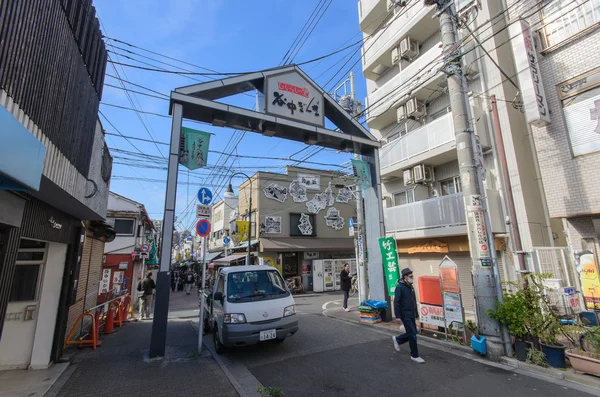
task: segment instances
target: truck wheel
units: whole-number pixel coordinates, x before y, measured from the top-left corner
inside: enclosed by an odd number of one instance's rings
[[[226,351],[226,347],[219,341],[218,330],[218,328],[215,324],[213,335],[213,339],[215,350],[217,354],[222,354]]]
[[[276,343],[282,343],[284,342],[286,338],[285,337],[283,338],[277,338],[275,339]]]

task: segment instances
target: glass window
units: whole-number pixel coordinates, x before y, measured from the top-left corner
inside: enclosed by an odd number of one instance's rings
[[[544,33],[546,41],[546,47],[551,47],[565,40],[589,27],[600,22],[600,0],[555,0],[544,7],[542,11],[543,15],[543,22],[547,24],[544,28]]]
[[[45,249],[46,243],[42,241],[25,239],[21,239],[20,241],[19,248],[22,249],[33,249],[37,248],[41,249]]]
[[[121,235],[128,235],[133,236],[134,234],[134,230],[135,220],[133,219],[115,219],[114,222],[114,227],[116,234]]]
[[[312,232],[308,234],[301,233],[301,226],[305,231],[309,229],[307,222],[300,223],[301,214],[290,214],[290,236],[316,236],[316,223],[314,214],[308,214],[308,223],[310,223],[310,228],[312,228]]]
[[[444,180],[440,182],[441,186],[442,196],[450,195],[459,193],[463,190],[462,189],[460,181],[460,177],[455,177],[450,179]]]
[[[275,299],[290,295],[281,276],[277,271],[265,270],[259,271],[251,271],[230,273],[227,277],[227,298],[229,302],[245,302],[261,300]]]
[[[19,301],[31,301],[36,300],[36,295],[41,264],[33,264],[31,265],[17,265],[14,274],[10,297],[10,302]]]
[[[563,100],[563,112],[567,126],[568,134],[574,156],[578,156],[595,152],[600,151],[600,87],[597,87]]]
[[[218,280],[217,283],[217,287],[216,291],[223,292],[224,288],[224,279],[223,275],[220,275]]]
[[[406,204],[414,202],[414,191],[412,190],[408,190],[403,192],[397,193],[394,194],[394,202],[395,206],[403,205]]]

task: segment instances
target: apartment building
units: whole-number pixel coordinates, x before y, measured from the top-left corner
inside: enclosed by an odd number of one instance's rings
[[[394,0],[364,0],[359,2],[359,21],[364,39],[362,65],[367,84],[366,112],[368,128],[384,143],[379,153],[384,197],[385,234],[395,237],[401,267],[411,267],[417,275],[437,275],[440,261],[446,254],[458,264],[464,304],[467,313],[474,311],[473,290],[470,273],[472,265],[468,242],[466,220],[456,148],[455,134],[443,65],[440,31],[435,7],[425,6],[421,0],[408,1],[405,6]],[[533,144],[525,114],[511,102],[518,91],[502,73],[515,76],[515,59],[507,27],[508,19],[503,1],[463,1],[456,1],[457,12],[468,16],[469,26],[489,53],[489,58],[473,39],[465,40],[463,47],[463,64],[468,83],[472,121],[481,146],[486,201],[499,260],[501,279],[513,280],[518,263],[516,251],[531,253],[538,247],[552,247],[553,240]],[[495,130],[490,98],[493,94],[497,97],[500,131]],[[516,219],[510,218],[505,185],[511,183]],[[513,224],[518,228],[521,251],[517,247]],[[524,257],[525,265],[532,266],[533,254]],[[500,136],[505,150],[499,154],[497,141]],[[503,179],[502,166],[506,169],[510,180]],[[469,32],[462,26],[459,33],[465,37]]]
[[[224,255],[226,245],[223,239],[229,235],[231,220],[235,218],[237,211],[238,203],[238,199],[233,192],[226,192],[223,199],[217,202],[212,206],[211,215],[211,233],[208,243],[207,262]]]

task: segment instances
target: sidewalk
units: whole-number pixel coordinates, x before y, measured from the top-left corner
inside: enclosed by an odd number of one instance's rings
[[[438,333],[439,339],[429,336],[423,335],[419,335],[419,343],[435,349],[441,350],[492,366],[501,367],[505,369],[520,372],[524,375],[540,378],[559,384],[568,382],[570,387],[574,387],[592,394],[600,396],[600,378],[589,375],[578,373],[571,368],[563,370],[552,368],[545,368],[506,357],[501,357],[496,361],[481,356],[473,352],[469,346],[460,345],[459,343],[442,340],[444,333]],[[393,321],[388,323],[366,324],[360,323],[357,307],[351,307],[351,312],[346,312],[340,308],[334,308],[323,311],[324,315],[331,318],[349,323],[372,328],[378,332],[387,334],[391,336],[395,336],[399,334],[399,324]]]

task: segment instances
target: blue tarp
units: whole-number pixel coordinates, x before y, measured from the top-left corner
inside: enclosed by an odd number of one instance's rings
[[[385,309],[388,307],[387,302],[383,301],[371,300],[366,300],[361,303],[362,306],[366,306],[371,307],[375,309]]]

